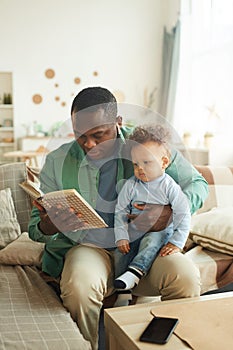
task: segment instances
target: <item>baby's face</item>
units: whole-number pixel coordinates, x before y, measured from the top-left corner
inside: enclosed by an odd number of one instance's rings
[[[143,144],[138,144],[132,148],[131,153],[134,170],[135,177],[144,182],[148,182],[153,180],[157,178],[163,174],[169,162],[164,146],[152,141],[150,141]]]

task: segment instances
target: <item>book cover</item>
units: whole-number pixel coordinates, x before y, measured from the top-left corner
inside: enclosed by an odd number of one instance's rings
[[[67,189],[58,191],[50,192],[44,194],[39,188],[39,183],[34,183],[29,180],[19,184],[19,186],[24,189],[24,191],[30,195],[33,200],[37,200],[39,204],[47,210],[53,206],[62,206],[62,208],[68,208],[72,207],[76,213],[82,214],[82,219],[86,224],[83,229],[103,228],[108,226],[105,222],[99,215],[83,197],[74,189]]]

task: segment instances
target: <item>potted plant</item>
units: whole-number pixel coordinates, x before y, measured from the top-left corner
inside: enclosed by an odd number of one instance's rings
[[[213,140],[214,134],[211,132],[207,132],[209,131],[205,132],[204,137],[204,146],[209,149],[211,147]]]
[[[191,140],[192,136],[190,132],[188,131],[187,131],[183,133],[183,142],[186,147],[190,147],[191,145]]]

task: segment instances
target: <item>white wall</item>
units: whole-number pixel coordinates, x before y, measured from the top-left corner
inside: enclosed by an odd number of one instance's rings
[[[29,124],[34,120],[41,124],[46,132],[56,121],[63,121],[69,118],[72,95],[87,86],[99,85],[107,87],[113,91],[119,90],[124,93],[126,103],[144,105],[144,89],[151,91],[155,86],[159,87],[160,77],[163,26],[172,27],[176,22],[177,15],[179,11],[179,0],[81,0],[0,0],[0,71],[13,71],[16,136],[23,136],[25,131],[21,124]],[[54,69],[56,76],[52,79],[47,79],[43,73],[49,68]],[[34,104],[31,97],[37,93],[43,97],[43,102],[39,104]],[[82,81],[78,85],[74,83],[74,77],[79,77]],[[60,102],[55,101],[55,96],[60,96]],[[61,107],[61,101],[66,102],[66,107]],[[98,76],[93,75],[94,70],[98,72]]]

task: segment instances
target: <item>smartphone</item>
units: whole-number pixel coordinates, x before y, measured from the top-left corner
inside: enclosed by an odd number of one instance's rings
[[[167,343],[173,332],[179,321],[175,318],[159,317],[154,317],[150,323],[148,325],[140,337],[140,341],[147,342],[149,342],[159,344],[163,344]]]

